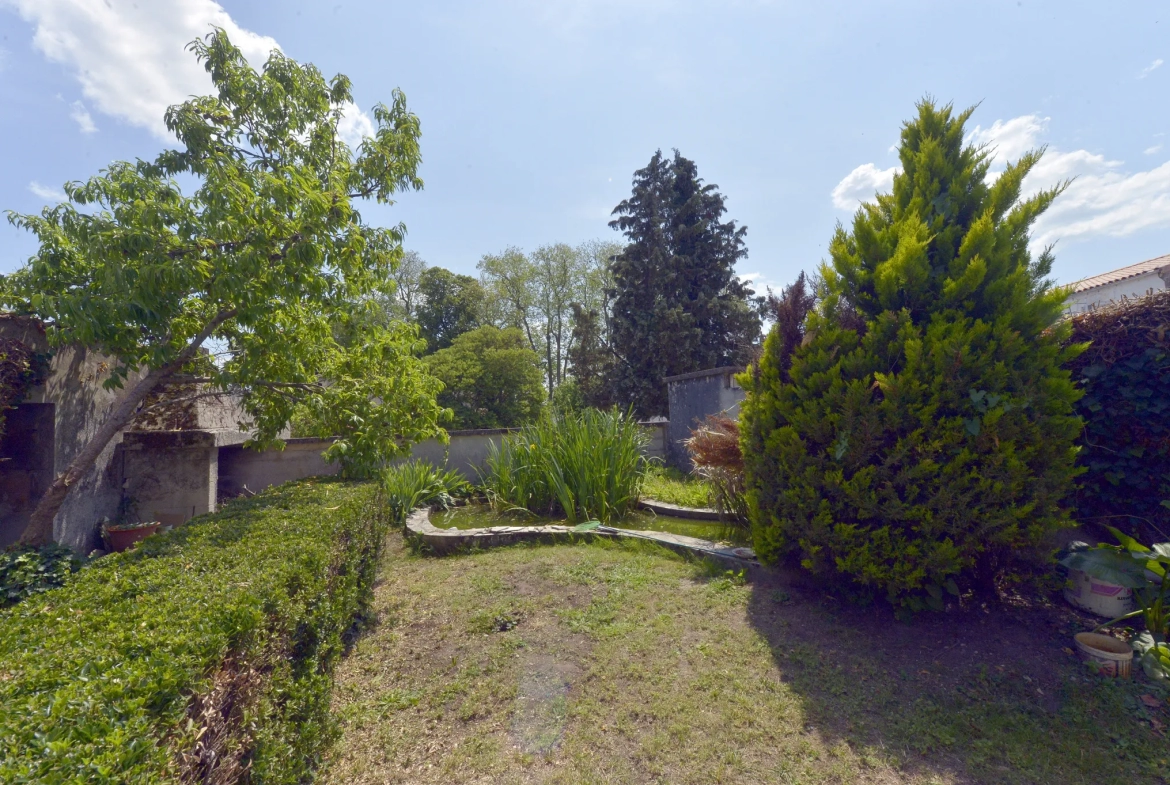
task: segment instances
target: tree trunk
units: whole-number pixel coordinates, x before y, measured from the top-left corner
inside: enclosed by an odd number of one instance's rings
[[[235,315],[235,310],[220,312],[179,354],[171,363],[150,371],[126,393],[90,440],[62,474],[56,478],[38,502],[17,544],[24,546],[41,546],[53,541],[53,523],[72,486],[80,481],[115,435],[133,419],[138,406],[153,390],[183,367],[195,354],[201,345],[222,322]]]

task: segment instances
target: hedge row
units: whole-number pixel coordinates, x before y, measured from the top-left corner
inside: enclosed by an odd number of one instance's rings
[[[1144,542],[1165,540],[1170,534],[1170,432],[1170,290],[1137,299],[1129,299],[1073,317],[1070,341],[1090,345],[1069,367],[1086,394],[1078,403],[1078,413],[1085,419],[1079,462],[1084,469],[1077,498],[1077,518],[1083,522],[1115,526]]]
[[[305,481],[232,503],[219,512],[147,541],[134,552],[107,557],[82,570],[62,588],[33,597],[0,613],[0,783],[301,782],[310,775],[332,735],[328,714],[332,667],[343,650],[343,636],[367,609],[381,545],[389,524],[374,485]]]

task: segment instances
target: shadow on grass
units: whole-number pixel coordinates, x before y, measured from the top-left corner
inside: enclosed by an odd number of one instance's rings
[[[1071,654],[1071,634],[1089,628],[1088,619],[1060,606],[1044,605],[965,610],[922,615],[907,623],[899,621],[885,604],[862,608],[805,587],[794,587],[766,575],[752,584],[748,621],[766,640],[783,681],[800,697],[808,727],[832,741],[842,740],[855,749],[879,750],[905,772],[924,768],[947,774],[957,782],[1034,783],[1170,782],[1170,745],[1157,727],[1170,721],[1165,692],[1142,678],[1122,683],[1095,676]],[[1161,708],[1148,708],[1140,698],[1149,693],[1161,700]]]

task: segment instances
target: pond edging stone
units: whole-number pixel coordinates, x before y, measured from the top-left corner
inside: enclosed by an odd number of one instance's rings
[[[444,529],[436,527],[430,522],[430,509],[418,508],[407,517],[406,526],[408,536],[427,545],[436,554],[442,555],[470,548],[483,548],[504,546],[527,542],[553,544],[586,541],[592,538],[621,539],[637,539],[653,542],[681,554],[707,559],[731,569],[744,570],[751,576],[762,568],[752,548],[729,546],[697,538],[665,532],[636,531],[604,526],[587,532],[576,531],[570,526],[553,524],[540,526],[499,526],[475,529]]]

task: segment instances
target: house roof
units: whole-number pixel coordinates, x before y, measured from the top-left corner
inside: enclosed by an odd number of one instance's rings
[[[669,383],[723,374],[724,375],[743,372],[745,368],[737,366],[724,366],[698,371],[666,377],[662,380]]]
[[[1168,254],[1109,272],[1083,279],[1073,284],[1073,291],[1080,293],[1101,286],[1114,283],[1145,274],[1159,271],[1165,267],[1170,267],[1170,254]]]

